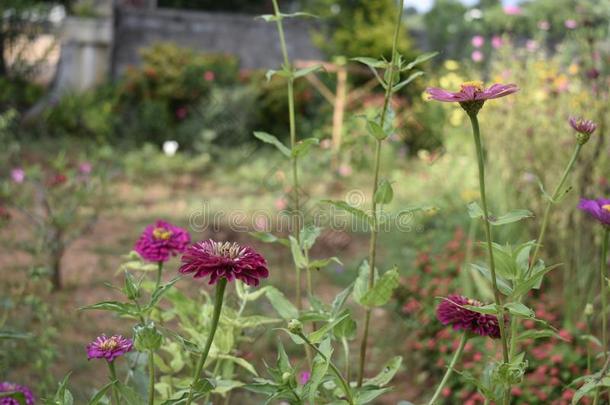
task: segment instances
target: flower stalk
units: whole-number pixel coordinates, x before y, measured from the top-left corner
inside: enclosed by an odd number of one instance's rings
[[[150,405],[154,405],[154,397],[155,375],[154,354],[154,350],[149,350],[148,355],[149,378],[149,382],[148,403]]]
[[[114,363],[114,361],[109,361],[107,362],[110,374],[111,379],[113,383],[111,388],[113,400],[114,400],[115,405],[120,405],[118,391],[116,388],[116,383],[119,381],[116,374],[116,369]]]
[[[484,226],[490,271],[494,298],[499,324],[503,363],[509,363],[509,356],[507,338],[505,328],[505,314],[498,286],[493,251],[493,244],[489,213],[486,195],[484,158],[482,145],[481,141],[479,124],[477,116],[477,111],[471,112],[467,111],[471,122],[478,163],[479,181],[480,196],[483,213]],[[504,396],[504,404],[510,403],[510,388],[508,388]]]
[[[440,396],[444,387],[453,373],[456,363],[460,359],[463,352],[465,346],[469,337],[469,332],[465,330],[460,339],[458,347],[454,354],[450,363],[447,370],[444,375],[433,396],[428,403],[428,405],[434,405]]]
[[[374,159],[374,174],[372,191],[371,196],[371,227],[369,249],[369,269],[368,290],[372,289],[375,284],[375,275],[376,251],[378,231],[377,226],[378,221],[377,204],[375,200],[375,195],[378,189],[381,158],[382,139],[376,139]],[[379,121],[380,128],[384,128],[387,114],[393,91],[393,87],[397,66],[397,51],[398,41],[402,18],[404,4],[404,0],[400,0],[397,19],[394,32],[392,48],[392,55],[389,68],[389,72],[382,111]],[[364,379],[364,368],[368,343],[369,328],[371,313],[371,309],[367,308],[365,314],[364,330],[360,348],[360,352],[358,374],[358,387],[361,387]]]
[[[222,278],[217,282],[215,294],[215,301],[212,320],[211,328],[204,348],[195,368],[193,378],[186,403],[186,405],[190,405],[192,403],[195,385],[200,379],[202,371],[210,350],[218,324],[223,303],[225,289],[227,282],[227,278]]]

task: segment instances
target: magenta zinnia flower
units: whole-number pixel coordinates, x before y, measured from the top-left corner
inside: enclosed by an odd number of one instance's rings
[[[159,220],[153,225],[147,226],[133,249],[144,259],[151,262],[164,262],[170,259],[170,255],[174,256],[185,251],[190,242],[190,236],[187,230],[173,225],[165,221]]]
[[[236,243],[226,242],[218,242],[210,239],[196,243],[188,248],[182,257],[182,262],[179,273],[194,273],[195,278],[205,277],[210,276],[209,284],[214,284],[219,278],[226,278],[229,282],[234,279],[238,279],[251,286],[257,286],[259,283],[259,279],[268,277],[267,263],[263,256],[250,247],[242,247]]]
[[[0,385],[0,393],[11,392],[21,392],[25,397],[26,405],[35,405],[35,398],[32,392],[28,387],[8,382],[2,382]],[[0,398],[0,405],[20,405],[20,402],[16,399],[9,397]]]
[[[437,307],[437,317],[442,324],[447,325],[452,325],[454,330],[465,330],[481,336],[488,336],[495,339],[500,338],[500,332],[498,318],[493,315],[482,314],[468,309],[464,306],[484,306],[481,302],[457,294],[453,294],[444,299]]]
[[[610,227],[610,199],[601,198],[593,200],[581,199],[578,208],[590,215],[598,221],[605,226]]]
[[[581,117],[570,117],[569,120],[570,126],[577,132],[588,135],[592,134],[596,130],[597,126],[593,121],[584,119]]]
[[[476,101],[484,101],[503,97],[509,95],[518,91],[518,87],[514,84],[494,84],[485,90],[482,82],[474,81],[470,82],[466,82],[461,85],[461,90],[457,92],[451,92],[438,88],[428,88],[426,91],[433,100],[445,102],[458,102],[460,103]]]
[[[108,337],[105,335],[101,335],[94,340],[94,341],[87,345],[87,355],[89,360],[95,358],[105,359],[110,362],[132,350],[133,346],[133,341],[120,335],[115,335]]]

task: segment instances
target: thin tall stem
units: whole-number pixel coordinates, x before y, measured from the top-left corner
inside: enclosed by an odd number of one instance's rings
[[[156,275],[155,292],[160,286],[162,277],[163,263],[162,261],[159,261]]]
[[[602,331],[602,339],[604,359],[606,362],[608,359],[608,345],[607,322],[608,315],[607,308],[608,307],[607,298],[608,284],[606,280],[607,264],[608,248],[610,231],[610,227],[605,226],[603,233],[602,249],[600,261],[600,275],[602,311],[601,317]]]
[[[375,282],[375,275],[376,253],[378,231],[377,226],[378,221],[377,204],[375,200],[375,195],[378,188],[380,168],[382,140],[377,139],[375,147],[374,174],[372,191],[371,196],[371,227],[369,249],[369,271],[368,288],[373,289]],[[379,121],[380,127],[384,128],[386,121],[386,117],[392,95],[392,90],[394,82],[397,60],[397,48],[399,35],[404,7],[404,0],[400,0],[397,19],[393,37],[392,54],[389,70],[388,80],[386,84],[386,89],[382,111]],[[365,315],[365,320],[362,341],[360,347],[360,352],[358,374],[358,387],[362,386],[364,375],[364,367],[366,360],[366,354],[368,343],[369,328],[371,313],[371,309],[367,308]]]
[[[568,177],[576,162],[582,147],[581,143],[577,143],[570,159],[559,181],[546,205],[540,230],[534,245],[534,250],[528,266],[527,275],[531,272],[538,258],[540,248],[543,243],[548,225],[552,206],[556,201],[563,189]],[[519,328],[519,324],[513,320],[511,322],[510,348],[509,355],[510,359],[515,354],[516,348],[516,338]],[[521,300],[521,297],[516,297],[517,302]]]
[[[154,350],[149,350],[148,356],[149,376],[149,381],[148,404],[150,405],[154,405],[154,397],[155,377],[154,354]]]
[[[446,372],[436,390],[433,396],[428,403],[428,405],[434,405],[438,399],[444,387],[448,381],[454,370],[455,365],[461,356],[463,352],[465,346],[468,339],[468,333],[469,332],[465,331],[462,336],[459,343],[458,347],[450,363]]]
[[[472,126],[473,134],[476,150],[478,165],[480,195],[484,219],[484,227],[489,260],[489,265],[496,309],[498,314],[499,327],[500,331],[503,360],[505,364],[509,362],[507,341],[504,318],[504,310],[500,294],[497,283],[497,279],[493,251],[493,242],[486,195],[485,180],[485,166],[480,134],[480,129],[476,113],[468,113]],[[506,404],[510,400],[510,390],[508,390],[504,400]]]
[[[211,347],[218,324],[222,308],[225,289],[227,282],[226,278],[222,278],[217,281],[215,296],[215,301],[212,320],[211,328],[203,351],[199,359],[195,369],[187,400],[186,405],[190,405],[193,399],[194,389],[196,384],[200,379],[203,368]]]
[[[115,368],[114,361],[110,361],[106,363],[108,363],[109,373],[110,371],[110,376],[113,382],[113,384],[111,388],[113,398],[115,405],[120,405],[118,391],[115,386],[118,381]]]

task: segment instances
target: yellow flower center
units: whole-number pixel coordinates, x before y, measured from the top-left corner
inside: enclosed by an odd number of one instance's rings
[[[610,204],[606,204],[602,206],[602,209],[608,212],[610,212]]]
[[[463,91],[466,87],[473,87],[478,91],[482,91],[483,89],[483,85],[484,85],[482,81],[468,81],[463,83],[462,82],[461,87]]]
[[[172,232],[164,228],[155,228],[153,231],[153,237],[157,240],[167,240],[172,236]]]
[[[115,349],[118,345],[116,338],[112,337],[108,339],[101,344],[100,347],[103,350],[111,350]]]

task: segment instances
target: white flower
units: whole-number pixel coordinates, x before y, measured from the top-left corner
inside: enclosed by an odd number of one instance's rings
[[[179,143],[173,140],[169,140],[164,142],[162,148],[165,155],[170,157],[175,155],[179,147]]]

